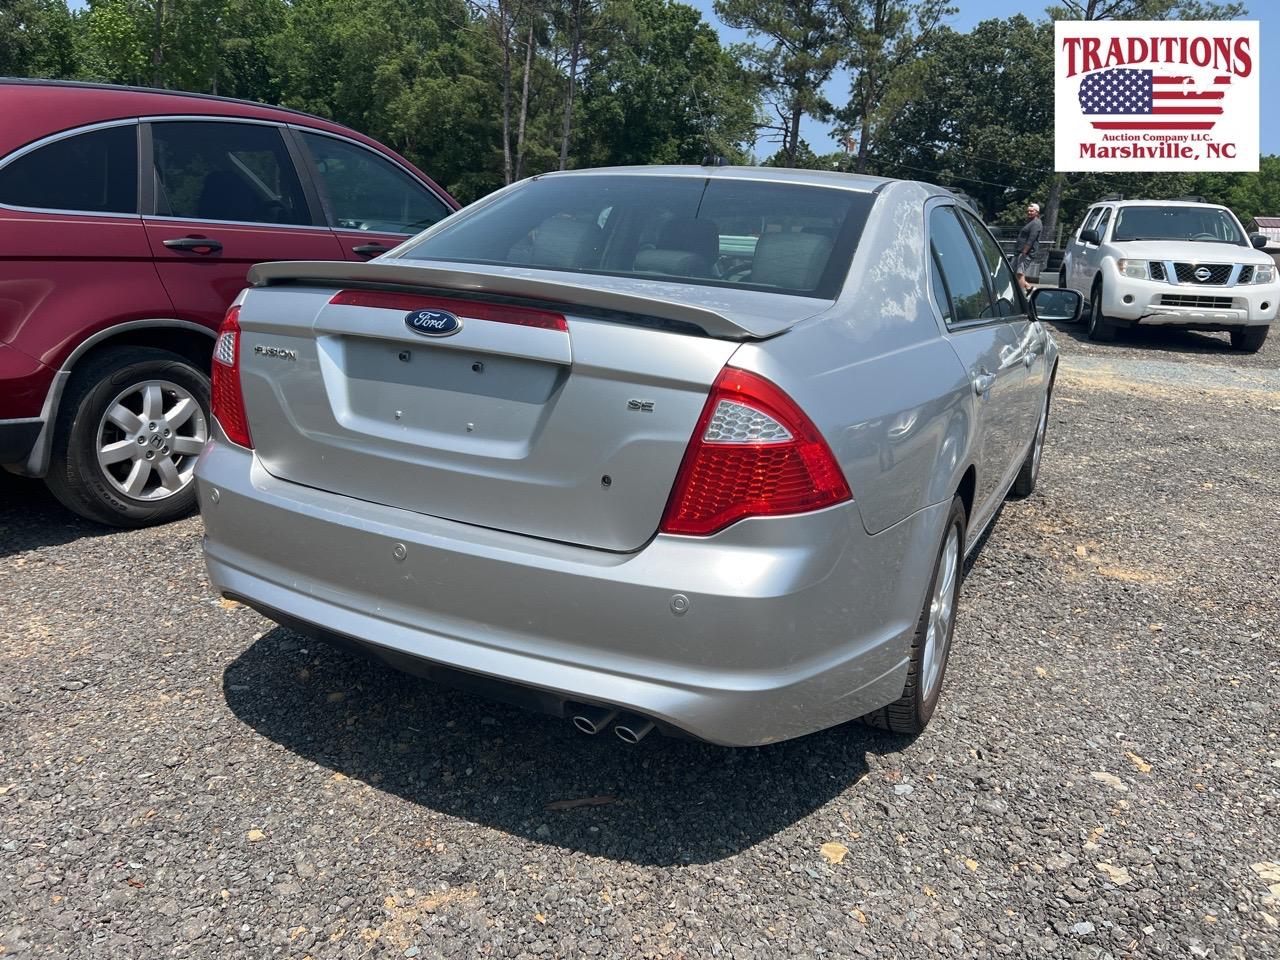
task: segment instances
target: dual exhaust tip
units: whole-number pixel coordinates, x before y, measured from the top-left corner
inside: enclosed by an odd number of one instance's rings
[[[637,744],[655,728],[655,723],[649,718],[635,714],[623,713],[613,708],[594,706],[582,706],[573,711],[572,722],[576,728],[586,734],[595,735],[612,725],[614,733],[626,743]]]

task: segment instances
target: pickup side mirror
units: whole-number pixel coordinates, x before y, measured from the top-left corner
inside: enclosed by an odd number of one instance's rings
[[[1101,237],[1096,229],[1087,229],[1082,231],[1079,238],[1081,242],[1088,244],[1097,245],[1101,242]]]
[[[1083,309],[1083,296],[1075,290],[1044,287],[1032,291],[1030,302],[1032,316],[1038,320],[1064,322],[1075,322],[1079,320]]]
[[[1260,233],[1255,233],[1250,236],[1250,241],[1253,247],[1257,249],[1263,249],[1267,246],[1268,239],[1266,236]]]

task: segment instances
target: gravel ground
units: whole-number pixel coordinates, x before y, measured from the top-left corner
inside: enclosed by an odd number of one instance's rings
[[[1058,332],[1064,354],[1040,494],[1007,507],[969,575],[944,702],[929,731],[910,742],[852,725],[765,749],[729,750],[650,736],[638,748],[413,679],[303,639],[209,593],[200,561],[198,518],[148,532],[107,532],[69,519],[35,484],[0,480],[0,955],[65,957],[989,957],[1274,957],[1280,954],[1280,748],[1276,711],[1280,674],[1280,388],[1266,376],[1241,380],[1240,369],[1277,367],[1279,336],[1256,358],[1227,352],[1202,334],[1148,335],[1107,347],[1080,344],[1066,328]],[[587,797],[595,802],[564,810],[548,805]],[[1166,365],[1196,366],[1194,382]]]

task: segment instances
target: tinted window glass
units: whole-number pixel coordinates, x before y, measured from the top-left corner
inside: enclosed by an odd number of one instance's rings
[[[1247,245],[1245,238],[1230,213],[1219,208],[1174,206],[1154,207],[1139,206],[1122,208],[1117,212],[1113,241],[1152,239],[1195,240]]]
[[[453,212],[445,203],[398,167],[367,149],[322,135],[302,133],[317,174],[317,181],[331,226],[348,229],[411,234],[419,232]]]
[[[1008,316],[1022,313],[1024,311],[1013,273],[997,243],[979,220],[964,211],[965,217],[977,241],[981,257],[987,272],[995,302],[995,312],[997,316]]]
[[[1101,213],[1102,207],[1089,209],[1085,219],[1080,229],[1082,233],[1084,229],[1092,229]]]
[[[22,156],[0,169],[0,203],[36,208],[113,213],[137,213],[137,128],[135,123],[83,133],[53,142]]]
[[[159,215],[200,219],[278,224],[303,224],[311,222],[300,184],[278,128],[262,125],[215,122],[160,122],[152,125],[156,178],[156,208]]]
[[[1098,233],[1101,240],[1106,240],[1106,233],[1111,217],[1111,208],[1104,208],[1094,228]]]
[[[991,305],[984,279],[984,270],[980,265],[972,246],[952,207],[938,207],[930,215],[931,240],[950,293],[956,322],[991,317]]]
[[[410,247],[404,257],[473,262],[670,280],[701,285],[728,286],[834,299],[846,273],[873,198],[865,193],[793,184],[696,177],[582,175],[535,179]]]

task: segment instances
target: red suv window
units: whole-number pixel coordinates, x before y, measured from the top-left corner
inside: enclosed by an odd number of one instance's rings
[[[311,222],[303,191],[278,127],[235,122],[195,122],[173,121],[152,123],[152,132],[157,179],[156,202],[157,215],[206,220],[299,225]]]
[[[137,213],[137,124],[129,123],[69,136],[37,148],[0,168],[0,203],[27,208],[108,213]]]

